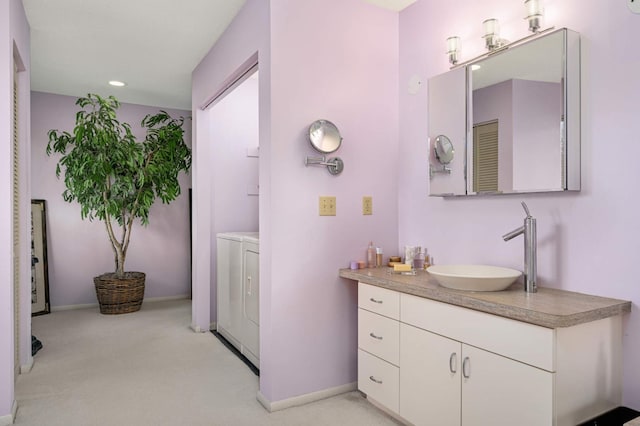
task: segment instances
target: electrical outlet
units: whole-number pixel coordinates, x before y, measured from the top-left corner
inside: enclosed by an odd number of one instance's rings
[[[319,199],[319,216],[336,216],[336,197],[326,196],[321,196]]]
[[[365,215],[371,215],[373,214],[372,197],[370,196],[363,196],[362,201],[362,214]]]
[[[640,14],[640,0],[627,0],[627,4],[629,9],[634,13],[636,14]]]

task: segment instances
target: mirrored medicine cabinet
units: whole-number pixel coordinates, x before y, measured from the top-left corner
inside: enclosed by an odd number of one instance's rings
[[[566,191],[580,191],[580,53],[579,34],[565,28],[544,33],[528,40],[512,44],[429,79],[428,83],[429,175],[431,196],[459,196]],[[448,140],[453,154],[444,162],[438,152],[442,140]]]

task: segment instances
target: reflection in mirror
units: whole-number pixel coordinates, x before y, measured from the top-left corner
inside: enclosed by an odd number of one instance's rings
[[[434,151],[437,159],[442,165],[446,165],[450,163],[453,159],[454,155],[454,148],[452,143],[448,137],[444,135],[440,135],[435,139],[434,146]]]
[[[320,119],[322,120],[317,120],[312,123],[309,129],[309,137],[311,144],[318,152],[326,154],[334,152],[340,147],[342,140],[340,133],[337,127],[331,121]]]
[[[567,147],[567,121],[569,103],[577,107],[570,111],[574,133],[570,143],[579,145],[579,104],[566,96],[579,97],[579,69],[569,74],[565,57],[572,61],[580,53],[567,51],[567,38],[578,35],[563,29],[511,48],[498,54],[492,55],[467,67],[470,85],[469,118],[468,164],[470,181],[467,186],[470,193],[510,193],[556,191],[579,188],[579,164],[576,178],[576,171],[572,168],[571,182],[567,182],[568,165],[575,166],[576,159],[568,157],[575,148]],[[576,158],[579,163],[579,147]]]
[[[431,180],[436,173],[443,173],[450,174],[452,170],[448,165],[453,160],[455,151],[451,141],[446,135],[440,135],[435,138],[433,145],[433,152],[436,159],[442,166],[442,168],[437,168],[430,164],[429,168],[430,174]]]

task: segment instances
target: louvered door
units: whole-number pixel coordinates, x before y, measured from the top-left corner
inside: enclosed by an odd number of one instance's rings
[[[498,120],[474,126],[473,135],[473,192],[493,192],[498,191]]]

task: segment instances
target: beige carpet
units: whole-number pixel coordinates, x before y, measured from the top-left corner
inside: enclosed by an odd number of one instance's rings
[[[258,378],[210,333],[195,333],[189,329],[191,303],[186,300],[144,303],[142,310],[136,313],[113,316],[100,315],[97,308],[58,312],[33,318],[33,333],[45,346],[34,358],[35,362],[32,372],[18,376],[16,395],[19,406],[15,424],[28,426],[180,425],[397,425],[395,421],[371,405],[356,391],[300,407],[269,413],[257,402]]]

